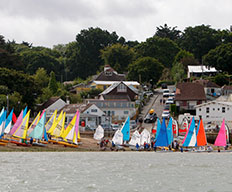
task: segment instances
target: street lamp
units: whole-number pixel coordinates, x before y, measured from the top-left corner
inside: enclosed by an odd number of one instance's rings
[[[9,98],[8,93],[6,97],[7,101],[7,113],[8,115],[9,105]]]

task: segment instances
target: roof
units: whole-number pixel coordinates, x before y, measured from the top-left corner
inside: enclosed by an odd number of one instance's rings
[[[201,80],[195,80],[194,82],[198,83],[204,86],[205,87],[220,88],[220,86],[213,82],[209,80],[199,79]]]
[[[211,101],[206,103],[200,104],[195,106],[195,108],[200,108],[198,107],[206,106],[212,104],[219,104],[223,105],[230,106],[232,107],[232,102],[223,102],[215,100],[213,101]]]
[[[232,86],[225,85],[221,88],[224,90],[232,90]]]
[[[201,100],[206,100],[206,96],[205,94],[203,85],[202,85],[198,83],[194,83],[187,82],[183,83],[178,83],[176,87],[176,91],[175,100],[189,101]]]
[[[104,67],[104,71],[101,72],[95,79],[95,80],[100,81],[124,81],[126,76],[125,74],[118,74],[113,68],[108,65],[105,65]]]
[[[45,102],[41,105],[39,106],[37,110],[47,109],[45,108],[47,108],[60,99],[60,97],[52,97],[50,98]]]
[[[207,67],[203,65],[188,65],[188,72],[191,73],[202,73],[213,72],[217,72],[217,70],[213,67]]]
[[[96,81],[96,80],[92,82],[98,85],[111,85],[115,83],[120,83],[121,81],[119,82],[117,81]],[[122,81],[123,83],[127,85],[127,86],[132,85],[139,86],[140,84],[136,81]]]

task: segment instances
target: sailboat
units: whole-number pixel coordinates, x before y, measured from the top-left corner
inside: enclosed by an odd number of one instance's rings
[[[27,132],[29,120],[30,114],[30,110],[29,110],[23,119],[21,124],[18,127],[14,133],[13,136],[14,137],[22,139],[25,141],[27,136]],[[27,146],[31,146],[26,143],[21,143],[17,141],[13,140],[9,141],[18,145]]]
[[[133,132],[130,142],[129,140],[129,145],[134,147],[138,144],[139,146],[141,142],[140,143],[141,137],[140,133],[136,130],[135,132],[134,130],[134,134]]]
[[[178,137],[178,132],[179,132],[178,128],[178,124],[176,120],[174,118],[172,121],[173,137]]]
[[[58,138],[61,137],[62,134],[64,129],[65,119],[65,111],[64,114],[62,110],[58,117],[56,121],[55,121],[51,127],[47,132],[48,133],[53,137],[57,138],[55,139],[57,140],[51,139],[48,140],[48,141],[53,143],[57,143],[58,142]]]
[[[189,124],[188,123],[188,119],[186,118],[184,118],[180,127],[179,131],[179,135],[186,135],[186,134],[188,130]]]
[[[123,135],[120,129],[118,129],[115,133],[112,139],[112,142],[116,145],[122,145],[123,143]]]
[[[183,145],[181,146],[186,147],[195,147],[197,142],[196,132],[195,125],[195,121],[193,116],[191,122],[188,132],[186,134],[184,141],[183,139]]]
[[[202,118],[199,122],[196,134],[197,134],[197,139],[196,146],[205,146],[207,145],[207,141],[205,132]]]
[[[68,125],[61,135],[61,136],[63,140],[64,141],[58,141],[58,144],[61,144],[68,147],[76,147],[74,148],[78,147],[79,128],[79,123],[80,113],[77,109],[77,111],[73,118]]]
[[[129,141],[130,137],[130,118],[128,115],[128,117],[124,123],[121,129],[121,131],[123,135],[123,141],[125,142]]]
[[[39,112],[29,127],[27,132],[27,136],[31,135],[30,134],[36,126],[40,119],[40,112]]]
[[[225,121],[223,118],[223,121],[217,137],[215,141],[214,145],[219,147],[222,146],[220,147],[225,147],[227,145],[226,138],[225,122]]]
[[[141,134],[140,142],[140,146],[144,146],[145,148],[144,143],[149,144],[151,144],[151,136],[148,130],[146,129],[144,129]]]
[[[47,133],[49,133],[50,128],[51,130],[52,124],[53,126],[56,121],[57,111],[57,110],[55,110],[52,115],[47,122],[45,126]]]
[[[45,111],[42,115],[42,116],[39,120],[39,121],[29,135],[29,137],[33,137],[31,138],[38,140],[42,140],[43,136],[46,131],[45,127],[46,113]],[[33,143],[33,145],[45,147],[43,146],[47,146],[46,145],[41,143],[35,142],[37,143]]]
[[[155,143],[155,147],[167,147],[168,145],[168,139],[166,126],[165,122],[165,118],[163,118],[163,120],[159,134],[158,133],[157,138]]]
[[[13,109],[12,109],[6,120],[5,126],[4,133],[7,134],[10,132],[12,124],[13,114]]]
[[[96,129],[93,137],[94,139],[99,141],[100,140],[104,137],[104,130],[100,124]]]
[[[159,133],[161,128],[161,123],[159,118],[157,118],[157,123],[156,134],[155,138],[157,139]]]
[[[168,145],[171,145],[173,141],[173,134],[172,123],[173,125],[172,121],[173,123],[172,116],[169,120],[169,122],[167,128],[168,143]]]

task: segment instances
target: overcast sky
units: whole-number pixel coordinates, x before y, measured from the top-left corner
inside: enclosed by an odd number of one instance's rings
[[[110,32],[115,31],[119,36],[123,36],[127,40],[133,40],[144,41],[155,33],[157,27],[166,23],[171,27],[177,26],[179,30],[183,30],[189,26],[194,26],[203,24],[210,25],[216,29],[228,29],[232,23],[232,0],[1,0],[0,7],[0,34],[4,36],[6,40],[14,40],[19,43],[26,41],[36,46],[40,45],[50,47],[61,43],[65,44],[75,40],[75,36],[83,29],[91,27],[99,27]]]

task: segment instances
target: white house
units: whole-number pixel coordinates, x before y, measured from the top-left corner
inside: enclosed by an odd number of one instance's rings
[[[45,102],[41,105],[37,107],[39,108],[36,110],[41,111],[45,109],[46,113],[46,117],[47,119],[51,117],[55,110],[57,109],[58,111],[66,105],[66,102],[61,99],[62,98],[56,97],[52,97],[50,98]]]
[[[202,65],[188,65],[188,70],[187,77],[189,78],[193,76],[200,77],[201,75],[205,75],[207,76],[216,74],[218,72],[214,67],[210,67]]]
[[[106,121],[106,117],[105,113],[94,104],[87,104],[89,105],[83,104],[70,104],[65,106],[57,112],[59,113],[63,110],[66,114],[65,125],[67,126],[74,116],[77,110],[81,111],[80,112],[80,117],[79,121],[81,126],[82,126],[81,122],[84,121],[84,127],[95,128],[100,124],[105,123]]]
[[[210,122],[214,124],[220,125],[224,118],[229,127],[231,127],[232,125],[232,102],[224,102],[213,100],[215,101],[212,101],[195,106],[196,110],[196,116],[198,116],[203,119],[204,124],[206,124]]]

